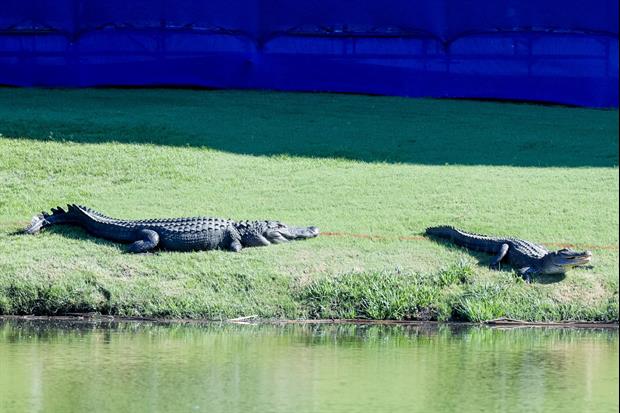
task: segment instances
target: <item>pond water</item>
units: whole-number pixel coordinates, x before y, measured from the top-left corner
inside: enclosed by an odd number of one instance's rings
[[[512,328],[508,329],[443,325],[363,325],[289,324],[285,325],[165,324],[142,322],[51,322],[0,319],[0,412],[393,412],[618,412],[618,329]]]

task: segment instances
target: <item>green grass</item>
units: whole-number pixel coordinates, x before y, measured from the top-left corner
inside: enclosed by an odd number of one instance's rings
[[[339,318],[481,320],[504,317],[532,320],[618,320],[618,111],[463,101],[418,100],[388,97],[260,92],[170,90],[76,90],[0,89],[0,314],[57,314],[93,311],[128,316],[231,318],[252,315],[268,318],[334,317]],[[138,218],[207,215],[244,219],[276,219],[295,225],[315,225],[332,234],[311,240],[263,248],[246,249],[239,254],[223,252],[124,254],[124,246],[89,237],[81,229],[56,228],[35,236],[14,235],[36,212],[67,203],[83,203],[115,217]],[[571,244],[594,251],[593,267],[571,271],[565,278],[544,277],[527,286],[508,268],[496,273],[485,268],[491,258],[421,238],[425,226],[449,223],[475,232],[522,237],[550,245]]]

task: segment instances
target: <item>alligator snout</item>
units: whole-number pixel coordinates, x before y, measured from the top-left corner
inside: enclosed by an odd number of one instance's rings
[[[320,231],[318,227],[312,226],[311,226],[307,228],[308,232],[310,233],[311,237],[315,237],[319,235]]]
[[[291,228],[291,239],[300,239],[313,238],[318,236],[320,232],[319,228],[314,226],[298,228]]]
[[[592,258],[592,252],[588,250],[584,251],[581,257],[580,256],[582,262],[585,264],[590,262]]]

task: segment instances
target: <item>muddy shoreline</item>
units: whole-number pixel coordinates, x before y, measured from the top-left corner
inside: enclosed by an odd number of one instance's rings
[[[346,324],[424,326],[432,327],[441,326],[483,326],[503,328],[534,327],[617,329],[620,323],[577,321],[553,322],[532,322],[502,318],[479,323],[465,322],[448,322],[401,320],[336,319],[263,319],[253,316],[219,320],[215,319],[178,319],[134,317],[120,317],[95,313],[75,313],[71,314],[52,316],[24,315],[0,315],[0,322],[7,320],[30,321],[43,322],[47,321],[52,322],[116,323],[133,322],[147,322],[157,324],[212,324],[216,323],[237,324],[269,324],[273,325],[294,324]]]

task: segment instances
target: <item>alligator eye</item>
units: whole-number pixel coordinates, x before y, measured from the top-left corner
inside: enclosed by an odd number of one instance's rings
[[[573,256],[569,257],[566,257],[571,260],[577,258]]]

